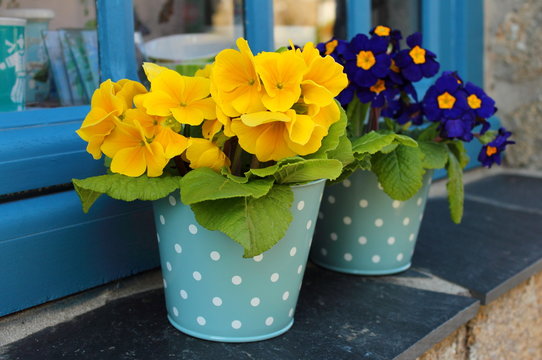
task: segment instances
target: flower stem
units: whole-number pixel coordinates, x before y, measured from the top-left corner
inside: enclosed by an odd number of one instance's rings
[[[377,131],[379,127],[378,121],[380,117],[381,112],[381,108],[371,108],[369,118],[369,131],[373,130]]]
[[[242,175],[242,158],[243,150],[240,145],[239,147],[238,141],[234,141],[236,142],[231,145],[234,149],[233,154],[231,169],[233,175],[240,176]]]

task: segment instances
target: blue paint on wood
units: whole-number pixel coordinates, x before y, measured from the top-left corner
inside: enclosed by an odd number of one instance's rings
[[[97,0],[96,5],[98,32],[99,55],[101,75],[100,77],[101,81],[108,79],[115,81],[125,78],[135,80],[137,80],[137,71],[135,51],[134,34],[133,4],[131,0]]]
[[[244,23],[245,37],[249,44],[254,54],[263,51],[274,51],[274,37],[273,28],[274,24],[273,9],[273,0],[244,0]]]
[[[347,38],[352,39],[356,34],[361,33],[368,34],[372,27],[371,18],[371,0],[347,0],[346,3],[347,29]]]
[[[117,204],[113,200],[105,198],[99,202],[88,217],[82,214],[79,199],[73,191],[69,191],[0,205],[0,213],[4,215],[17,214],[10,217],[0,216],[0,228],[7,229],[0,240],[0,316],[55,299],[132,274],[153,268],[159,264],[151,205]],[[125,211],[118,211],[120,206]]]
[[[34,109],[18,112],[0,112],[0,132],[12,129],[13,128],[22,128],[40,126],[65,122],[76,121],[80,121],[85,117],[89,110],[89,106],[75,106],[73,107],[67,107],[44,109]]]

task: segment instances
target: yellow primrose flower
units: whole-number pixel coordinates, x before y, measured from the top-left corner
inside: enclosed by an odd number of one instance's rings
[[[212,98],[208,97],[210,93],[210,81],[202,77],[191,77],[183,76],[173,70],[167,69],[163,69],[157,74],[153,75],[151,82],[151,91],[138,99],[149,115],[164,116],[173,116],[179,123],[196,126],[201,124],[204,119],[216,119],[215,104]]]
[[[231,165],[230,159],[213,143],[210,140],[198,138],[189,138],[189,145],[183,157],[189,162],[190,168],[195,169],[203,167],[208,167],[218,172],[222,167]]]
[[[222,130],[223,125],[220,121],[216,120],[205,120],[202,126],[202,134],[205,139],[212,140],[215,135]]]
[[[155,141],[150,142],[145,136],[143,129],[137,120],[136,118],[130,122],[118,122],[116,127],[105,140],[102,146],[102,150],[106,155],[112,159],[110,168],[112,172],[121,174],[132,177],[137,177],[144,174],[146,170],[149,177],[157,177],[162,175],[164,167],[167,165],[168,161],[164,153],[164,148],[159,142]]]
[[[216,56],[211,75],[211,80],[213,83],[211,90],[213,96],[226,115],[232,117],[236,117],[243,113],[265,110],[261,101],[262,89],[256,69],[254,56],[245,39],[239,38],[236,43],[239,51],[231,49],[226,49],[222,51]]]
[[[142,66],[146,76],[150,83],[150,81],[151,81],[163,71],[168,69],[169,68],[158,65],[154,63],[144,62]]]
[[[299,100],[301,93],[301,81],[308,68],[302,58],[297,55],[295,51],[291,50],[280,53],[262,52],[255,57],[256,69],[264,85],[266,93],[262,97],[262,101],[266,108],[273,112],[279,112],[288,110]]]
[[[102,154],[100,148],[106,136],[108,136],[115,127],[114,118],[122,115],[127,108],[129,95],[127,90],[122,96],[117,96],[117,90],[121,90],[124,88],[116,84],[110,80],[105,80],[98,89],[94,91],[91,101],[91,107],[80,128],[76,133],[84,140],[88,142],[87,147],[87,151],[92,155],[94,159],[99,159]],[[129,93],[135,93],[134,90]]]
[[[116,84],[117,91],[116,92],[116,96],[124,100],[125,102],[125,109],[131,109],[134,105],[134,98],[141,94],[147,93],[147,89],[139,82],[127,79],[120,79]]]
[[[207,78],[209,79],[210,78],[213,66],[213,64],[206,64],[205,67],[196,71],[194,76],[197,76]]]
[[[304,76],[301,84],[304,102],[308,104],[317,104],[320,106],[326,106],[333,102],[335,97],[348,85],[348,77],[343,71],[343,66],[339,64],[330,56],[321,57],[318,50],[314,47],[313,43],[309,42],[304,46],[303,51],[297,50],[300,53],[308,67],[308,71]]]

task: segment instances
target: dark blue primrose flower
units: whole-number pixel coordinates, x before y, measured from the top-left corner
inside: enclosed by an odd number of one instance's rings
[[[410,122],[415,125],[421,125],[423,121],[423,116],[422,107],[420,103],[416,102],[406,102],[399,98],[388,102],[388,106],[382,110],[382,116],[391,118],[395,120],[398,124],[403,125]]]
[[[339,94],[336,98],[345,109],[347,106],[352,100],[355,94],[357,87],[356,85],[351,82],[350,82],[348,86],[344,89]]]
[[[335,61],[343,65],[345,61],[343,55],[347,50],[348,42],[340,39],[333,38],[326,42],[319,43],[316,47],[319,51],[321,56],[331,55],[335,60]]]
[[[402,35],[400,31],[392,29],[390,27],[379,25],[370,30],[370,34],[374,37],[383,37],[387,38],[389,42],[392,46],[391,49],[388,49],[388,54],[391,50],[392,53],[400,50],[400,40],[402,39]]]
[[[478,118],[486,119],[494,115],[497,110],[495,106],[495,101],[491,97],[487,96],[485,92],[480,88],[473,84],[469,82],[464,87],[467,97],[467,102],[470,108],[475,113]]]
[[[455,73],[449,72],[444,72],[437,80],[427,91],[423,100],[423,109],[426,116],[429,121],[439,121],[443,122],[443,119],[458,119],[466,112],[470,110],[467,100],[467,94],[462,87],[462,81]]]
[[[345,70],[349,79],[361,87],[371,87],[380,79],[384,78],[390,71],[391,60],[390,55],[386,53],[388,42],[387,38],[379,37],[374,37],[370,39],[365,34],[358,34],[350,42],[348,49],[343,55],[346,61]]]
[[[494,140],[483,146],[478,156],[478,161],[483,165],[489,168],[496,162],[499,166],[501,163],[501,153],[505,150],[506,146],[510,144],[516,143],[507,139],[511,136],[511,132],[505,130],[507,129],[501,127],[498,131],[498,133]]]
[[[472,130],[476,124],[475,119],[472,113],[467,112],[459,118],[455,119],[444,119],[441,123],[441,136],[445,138],[455,138],[460,139],[466,142],[470,142],[473,138]]]
[[[428,78],[434,75],[438,72],[440,65],[435,59],[437,55],[426,49],[422,48],[422,35],[418,32],[411,35],[407,38],[407,44],[411,49],[405,49],[398,52],[395,58],[395,63],[401,70],[404,77],[409,80],[415,82],[420,80],[424,77]]]
[[[385,106],[386,100],[390,100],[394,98],[400,91],[395,87],[391,81],[382,79],[378,79],[374,85],[370,87],[359,87],[357,90],[357,95],[360,101],[364,103],[368,103],[371,102],[371,107],[376,108],[380,108]]]

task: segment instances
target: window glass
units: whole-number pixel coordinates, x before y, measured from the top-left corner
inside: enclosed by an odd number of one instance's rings
[[[417,31],[421,31],[420,20],[420,8],[421,10],[420,0],[372,0],[372,22],[373,26],[379,25],[383,25],[400,30],[404,37]]]
[[[300,46],[310,41],[316,43],[329,40],[334,34],[334,29],[336,22],[338,10],[338,1],[332,0],[274,0],[274,21],[275,25],[274,30],[275,48],[287,46],[290,39],[296,45]]]
[[[28,108],[78,105],[88,103],[91,93],[98,82],[98,60],[97,53],[95,4],[93,0],[5,0],[0,2],[0,111],[13,111]],[[12,19],[23,19],[18,22]]]

